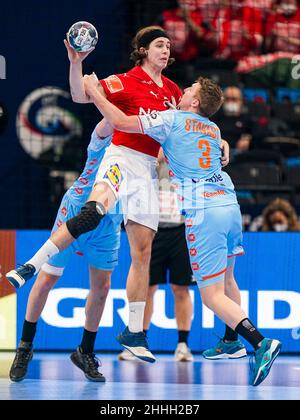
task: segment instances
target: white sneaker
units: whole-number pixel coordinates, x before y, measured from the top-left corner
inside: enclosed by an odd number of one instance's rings
[[[178,343],[174,356],[175,356],[175,360],[181,362],[191,362],[195,359],[194,358],[192,354],[191,351],[186,344],[187,343],[181,342],[183,343]]]
[[[136,360],[136,357],[131,353],[127,350],[122,351],[118,356],[118,359],[121,361],[131,361]]]

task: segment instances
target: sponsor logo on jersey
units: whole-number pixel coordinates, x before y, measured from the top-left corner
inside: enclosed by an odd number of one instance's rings
[[[117,193],[119,190],[122,179],[121,171],[118,165],[119,164],[113,164],[106,173],[104,177],[104,179],[108,179],[116,191]]]
[[[110,93],[116,93],[120,91],[124,90],[124,86],[123,86],[122,82],[118,76],[114,75],[111,76],[105,79],[104,80],[108,89],[109,89]]]
[[[210,178],[205,180],[205,182],[215,183],[220,182],[224,181],[223,180],[223,178],[221,174],[214,174],[213,177]]]
[[[218,197],[226,195],[226,192],[223,190],[217,190],[219,191],[211,192],[204,192],[203,194],[204,198],[209,198]]]

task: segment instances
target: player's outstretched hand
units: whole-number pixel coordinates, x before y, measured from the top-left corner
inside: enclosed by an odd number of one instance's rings
[[[92,48],[90,51],[86,52],[77,52],[71,47],[66,39],[64,39],[64,44],[67,50],[68,54],[69,61],[73,64],[79,63],[83,61],[95,48]]]
[[[221,146],[222,151],[222,155],[221,162],[223,167],[225,167],[229,164],[230,160],[230,148],[228,142],[222,139]]]

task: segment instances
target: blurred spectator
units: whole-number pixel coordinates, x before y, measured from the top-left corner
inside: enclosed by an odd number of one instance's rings
[[[251,122],[248,116],[243,113],[243,109],[244,101],[242,91],[237,87],[232,86],[224,89],[224,102],[221,113],[217,117],[217,124],[219,125],[222,135],[229,143],[234,152],[241,153],[248,151],[251,143],[252,137]]]
[[[262,231],[285,232],[300,232],[300,226],[297,214],[295,210],[291,204],[286,200],[279,198],[277,198],[270,203],[264,210],[262,215],[263,219],[262,227]]]
[[[172,44],[172,56],[180,62],[189,62],[196,59],[202,46],[203,50],[206,46],[204,41],[209,32],[209,26],[203,19],[203,17],[200,11],[197,7],[196,0],[178,0],[176,8],[164,11],[162,15],[158,18],[157,23],[164,28],[170,37]]]
[[[266,28],[266,48],[268,52],[283,52],[300,53],[300,5],[298,0],[281,0],[276,2],[275,13],[271,13],[267,19]]]
[[[197,6],[201,12],[203,17],[205,21],[210,22],[212,21],[220,5],[220,0],[197,0]]]
[[[260,50],[263,39],[263,16],[260,9],[244,5],[243,1],[231,0],[220,0],[220,5],[213,21],[213,26],[215,30],[216,41],[216,46],[215,57],[221,59],[231,59],[237,61],[247,56],[257,54]]]
[[[268,11],[272,10],[272,6],[273,6],[275,0],[244,0],[244,5],[248,7],[252,7],[260,9],[265,12]]]

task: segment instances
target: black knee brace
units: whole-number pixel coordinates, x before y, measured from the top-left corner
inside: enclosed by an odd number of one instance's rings
[[[79,214],[66,222],[66,225],[71,235],[76,239],[81,235],[90,231],[94,230],[99,224],[101,220],[105,215],[106,211],[103,205],[94,201],[88,201],[82,208]]]

